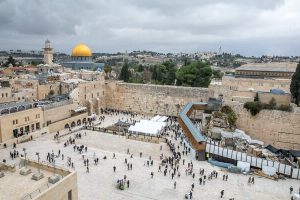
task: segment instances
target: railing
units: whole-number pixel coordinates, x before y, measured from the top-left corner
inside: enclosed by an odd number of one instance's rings
[[[21,199],[23,200],[29,200],[33,199],[41,193],[46,190],[51,186],[51,185],[48,183],[44,185],[30,193],[26,195]]]
[[[49,104],[45,105],[41,105],[41,106],[44,111],[47,110],[57,107],[63,106],[65,105],[72,104],[73,102],[73,100],[71,99],[67,99],[69,100],[65,100],[57,102],[56,102]]]

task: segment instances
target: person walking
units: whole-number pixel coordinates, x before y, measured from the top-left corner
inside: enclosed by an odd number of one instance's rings
[[[221,198],[223,198],[224,194],[224,190],[222,190],[221,193]]]
[[[176,189],[176,186],[177,184],[175,180],[174,185],[174,189]]]
[[[87,165],[86,173],[89,173],[89,167]]]
[[[290,193],[291,195],[293,191],[293,187],[291,185],[290,189]]]
[[[113,170],[115,173],[116,169],[116,166],[113,166]]]
[[[127,187],[129,188],[130,183],[128,179],[127,182]]]

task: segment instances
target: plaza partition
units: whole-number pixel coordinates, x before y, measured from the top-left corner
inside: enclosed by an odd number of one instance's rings
[[[220,147],[218,142],[208,141],[206,143],[206,153],[207,153],[218,156],[225,159],[229,159],[235,162],[240,161],[250,163],[251,166],[257,168],[262,169],[264,166],[271,167],[275,168],[277,173],[289,176],[289,177],[300,180],[300,172],[299,168],[295,168],[289,165],[280,163],[280,162],[268,160],[261,158],[252,156],[245,153],[232,150],[225,147]]]

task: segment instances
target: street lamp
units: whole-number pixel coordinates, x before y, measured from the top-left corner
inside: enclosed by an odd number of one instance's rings
[[[38,158],[38,172],[40,175],[40,159],[39,152],[36,152],[36,154]]]
[[[54,171],[53,170],[54,174],[52,175],[55,175],[55,158],[54,153],[52,153],[52,159],[53,163]]]
[[[27,168],[27,164],[26,155],[26,148],[23,148],[24,155],[25,159],[24,166],[25,164],[25,168]]]

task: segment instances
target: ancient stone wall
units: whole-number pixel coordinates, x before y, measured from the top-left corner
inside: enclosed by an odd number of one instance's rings
[[[258,114],[256,116],[252,116],[247,110],[243,108],[243,104],[229,101],[230,102],[225,102],[226,105],[230,105],[236,113],[238,117],[237,124],[238,128],[245,131],[253,139],[261,140],[267,144],[272,144],[279,148],[292,149],[300,149],[300,107],[295,107],[293,112],[287,112],[275,110],[263,110]]]
[[[189,102],[206,101],[208,100],[209,93],[207,88],[180,87],[176,86],[167,86],[143,84],[134,84],[119,82],[106,82],[105,99],[105,106],[108,108],[113,108],[123,110],[129,110],[131,111],[152,114],[171,115],[176,116],[185,104]]]

